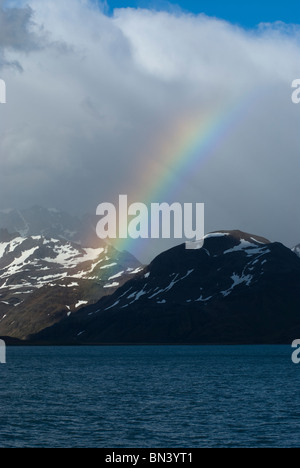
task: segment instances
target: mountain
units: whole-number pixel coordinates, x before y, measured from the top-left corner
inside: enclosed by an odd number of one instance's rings
[[[8,209],[0,210],[0,229],[6,229],[10,232],[18,232],[22,237],[37,236],[41,236],[58,239],[63,239],[78,243],[89,247],[96,246],[100,246],[101,242],[95,232],[96,220],[96,216],[88,215],[81,217],[72,216],[66,212],[53,208],[46,208],[39,206],[34,206],[29,208],[17,210],[18,209]]]
[[[220,231],[205,236],[203,248],[196,250],[186,250],[183,245],[171,249],[161,254],[150,264],[112,294],[99,300],[96,304],[82,308],[78,314],[65,318],[59,323],[31,337],[34,342],[53,343],[200,343],[290,343],[295,339],[300,337],[300,258],[292,251],[280,243],[272,243],[261,237],[237,231]]]
[[[127,281],[141,269],[139,262],[127,252],[119,252],[109,245],[96,248],[85,248],[75,243],[61,239],[48,238],[43,236],[36,236],[22,237],[17,233],[11,234],[6,230],[0,230],[0,335],[22,339],[26,339],[28,335],[35,333],[75,313],[84,305],[95,303],[103,296],[110,294]]]
[[[293,249],[292,247],[292,250],[298,257],[300,257],[300,244],[296,245]]]

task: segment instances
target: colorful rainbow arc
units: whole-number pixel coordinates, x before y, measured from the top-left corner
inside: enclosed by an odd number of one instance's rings
[[[226,138],[231,135],[248,114],[253,104],[259,95],[259,90],[254,90],[242,98],[237,98],[211,109],[199,112],[187,118],[180,118],[172,128],[170,132],[158,142],[148,156],[148,165],[139,168],[136,174],[136,180],[141,180],[140,185],[141,189],[131,198],[148,206],[155,201],[162,202],[174,195],[174,201],[178,201],[180,189],[185,184],[200,170],[202,165],[211,157]],[[115,246],[118,250],[131,250],[131,246],[135,241],[127,237],[127,239],[118,239]],[[203,200],[198,200],[199,204]],[[145,157],[141,159],[145,161]]]

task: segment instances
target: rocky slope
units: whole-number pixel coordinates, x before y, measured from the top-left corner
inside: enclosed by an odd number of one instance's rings
[[[110,246],[105,245],[97,248],[84,248],[77,244],[61,239],[48,238],[41,236],[22,237],[18,234],[10,234],[3,229],[0,233],[0,335],[25,339],[29,334],[36,333],[42,329],[76,313],[82,306],[96,302],[103,296],[110,294],[127,281],[140,270],[140,264],[135,258],[126,252],[120,253]]]

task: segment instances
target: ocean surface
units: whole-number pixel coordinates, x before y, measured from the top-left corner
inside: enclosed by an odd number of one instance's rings
[[[292,349],[288,346],[109,346],[105,347],[7,347],[7,364],[0,365],[0,447],[54,447],[145,448],[251,447],[300,447],[300,365],[293,364],[291,360]]]

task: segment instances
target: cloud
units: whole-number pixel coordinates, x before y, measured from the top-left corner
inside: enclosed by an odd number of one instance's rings
[[[0,197],[3,207],[39,203],[71,210],[94,211],[99,202],[117,200],[119,194],[126,192],[133,201],[148,202],[153,200],[135,199],[149,194],[156,184],[169,184],[162,193],[171,201],[196,201],[206,203],[206,230],[236,228],[248,230],[290,244],[297,243],[300,223],[297,213],[300,196],[299,173],[299,140],[300,108],[291,103],[291,82],[300,76],[299,25],[288,26],[281,23],[262,25],[255,30],[246,31],[219,19],[174,12],[159,12],[126,8],[117,10],[110,17],[87,0],[33,0],[9,10],[0,4],[0,50],[8,63],[21,64],[24,73],[17,73],[13,67],[2,68],[1,73],[7,84],[8,103],[0,108],[0,119],[5,122],[0,131],[1,174],[0,179]],[[166,157],[166,148],[182,144],[178,129],[201,120],[203,113],[203,122],[198,131],[211,132],[210,147],[188,163],[183,152],[181,165]]]
[[[0,5],[0,47],[5,48],[12,48],[20,50],[28,50],[32,48],[34,41],[31,33],[29,33],[28,29],[31,22],[32,11],[30,7],[22,8],[15,8],[3,9],[3,0]]]
[[[6,58],[6,51],[15,51],[27,53],[38,48],[41,37],[32,32],[34,25],[32,18],[33,12],[29,6],[19,7],[7,7],[5,0],[0,0],[0,67],[6,66],[10,66],[21,71],[22,67],[19,61],[15,60],[9,62]]]

